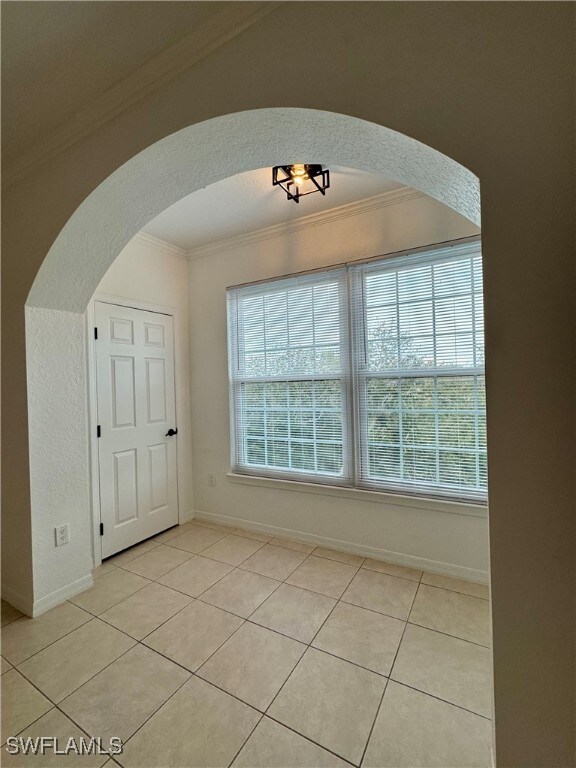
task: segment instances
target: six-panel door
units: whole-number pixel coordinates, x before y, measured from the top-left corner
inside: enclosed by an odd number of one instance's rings
[[[99,302],[95,302],[95,318],[98,335],[96,342],[97,411],[100,434],[98,441],[101,517],[104,528],[102,539],[102,558],[107,557],[178,523],[176,453],[177,437],[165,435],[170,428],[176,428],[174,378],[173,319],[167,315]]]

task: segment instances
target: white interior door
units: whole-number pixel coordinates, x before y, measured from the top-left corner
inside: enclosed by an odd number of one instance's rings
[[[172,316],[95,301],[96,347],[96,363],[99,477],[101,515],[102,558],[107,557],[178,523],[177,482],[177,437],[166,433],[176,429],[175,414],[173,322]]]

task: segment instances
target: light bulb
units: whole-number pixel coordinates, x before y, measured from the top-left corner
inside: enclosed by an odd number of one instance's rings
[[[295,182],[297,178],[301,179],[307,177],[306,169],[304,164],[295,164],[291,166],[290,174]]]

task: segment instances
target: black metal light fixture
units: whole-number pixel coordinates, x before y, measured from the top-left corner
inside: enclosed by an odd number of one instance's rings
[[[272,186],[280,186],[287,195],[287,199],[299,203],[301,197],[319,191],[323,196],[330,185],[330,176],[328,168],[323,170],[322,165],[316,164],[292,164],[272,167]]]

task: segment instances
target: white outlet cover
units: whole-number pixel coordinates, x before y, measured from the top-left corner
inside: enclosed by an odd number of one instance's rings
[[[65,544],[69,543],[69,524],[66,524],[55,528],[55,532],[56,546],[61,546]]]

